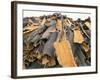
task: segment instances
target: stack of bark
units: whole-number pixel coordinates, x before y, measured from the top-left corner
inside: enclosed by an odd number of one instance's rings
[[[91,42],[90,44],[91,36],[91,19],[88,17],[87,19],[83,20],[80,19],[74,20],[73,19],[59,13],[55,13],[51,15],[45,15],[37,17],[25,17],[23,20],[23,67],[24,69],[35,68],[43,68],[60,67],[69,67],[90,66],[91,64]]]

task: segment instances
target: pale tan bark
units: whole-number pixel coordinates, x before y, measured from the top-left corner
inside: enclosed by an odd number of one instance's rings
[[[60,64],[61,65],[64,67],[75,67],[76,65],[73,54],[71,48],[69,41],[64,38],[64,36],[63,36],[61,41],[59,43],[58,41],[54,43],[54,46],[56,53],[58,61]]]
[[[85,22],[85,24],[91,31],[91,23],[89,22]]]
[[[56,23],[56,26],[57,30],[62,30],[62,21],[58,19]]]
[[[80,43],[80,44],[84,42],[84,38],[82,34],[81,33],[80,29],[78,27],[77,29],[73,29],[74,33],[74,43]]]

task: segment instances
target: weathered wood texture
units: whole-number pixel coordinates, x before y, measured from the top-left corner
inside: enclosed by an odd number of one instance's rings
[[[92,19],[88,18],[84,20],[79,19],[75,20],[59,13],[54,13],[54,14],[42,16],[36,17],[33,15],[35,17],[27,17],[23,19],[23,66],[24,69],[37,68],[55,67],[73,67],[86,66],[90,66],[91,64],[91,20]]]

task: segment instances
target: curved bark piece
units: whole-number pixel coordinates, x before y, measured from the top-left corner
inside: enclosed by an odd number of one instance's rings
[[[77,66],[75,62],[73,54],[71,48],[69,41],[65,39],[64,35],[62,39],[59,43],[58,41],[54,43],[54,46],[57,57],[59,64],[63,66],[64,67],[73,67]]]
[[[84,42],[84,38],[78,26],[74,29],[73,28],[74,36],[74,43],[79,43],[80,44]]]

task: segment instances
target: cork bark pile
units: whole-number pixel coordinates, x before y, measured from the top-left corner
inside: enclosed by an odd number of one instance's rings
[[[31,17],[27,17],[23,18],[23,68],[25,69],[44,68],[61,67],[75,67],[86,66],[90,66],[91,64],[91,21],[90,17],[85,18],[87,19],[82,20],[79,18],[76,20],[73,19],[73,18],[66,16],[68,15],[63,15],[59,13],[54,13],[50,15],[43,15],[36,17],[35,16]]]

